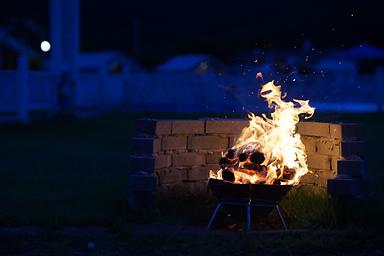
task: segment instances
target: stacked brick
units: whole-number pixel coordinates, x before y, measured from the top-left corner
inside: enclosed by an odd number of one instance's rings
[[[363,140],[364,136],[363,127],[358,124],[340,124],[338,125],[332,125],[331,130],[341,141],[341,153],[342,159],[337,161],[338,176],[334,179],[328,180],[328,191],[331,195],[340,196],[361,195],[364,191],[364,185],[366,177],[365,164],[365,153],[364,146],[365,144]]]
[[[142,119],[137,121],[136,126],[136,135],[132,140],[132,144],[130,160],[131,164],[131,179],[134,184],[134,179],[142,179],[142,175],[156,181],[157,188],[166,192],[183,187],[190,192],[203,188],[205,189],[210,170],[216,170],[222,152],[226,150],[234,143],[235,139],[248,124],[248,120],[224,119],[177,120],[158,120]]]
[[[313,184],[322,187],[327,187],[329,193],[335,195],[353,195],[362,193],[362,186],[364,178],[364,153],[363,130],[360,124],[333,124],[313,122],[300,122],[297,128],[299,133],[306,148],[306,152],[308,156],[307,161],[310,172],[301,179],[301,184]]]
[[[248,120],[228,119],[173,120],[163,120],[141,119],[136,122],[136,133],[132,140],[131,156],[130,157],[131,165],[130,188],[131,194],[149,194],[158,189],[164,191],[171,191],[176,187],[185,189],[190,192],[197,188],[205,187],[210,170],[216,170],[222,153],[232,146],[244,127],[248,126]],[[308,163],[311,173],[302,178],[302,183],[326,187],[328,179],[333,179],[337,176],[339,167],[354,180],[360,176],[362,171],[359,172],[356,155],[363,155],[360,128],[356,125],[333,124],[310,122],[298,123],[298,132],[300,133],[308,155]],[[343,181],[349,177],[341,176],[338,185],[329,182],[330,186],[344,186],[350,181]]]
[[[302,177],[300,183],[303,185],[313,185],[325,188],[327,185],[327,180],[335,178],[337,175],[337,161],[342,159],[341,152],[341,141],[340,136],[337,136],[336,131],[334,133],[332,129],[339,128],[339,125],[329,124],[330,123],[308,122],[300,122],[297,126],[297,131],[300,135],[306,151],[307,157],[307,164],[310,172]]]

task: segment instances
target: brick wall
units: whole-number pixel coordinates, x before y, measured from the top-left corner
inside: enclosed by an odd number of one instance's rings
[[[174,188],[183,188],[190,192],[195,189],[205,187],[210,169],[216,170],[221,153],[232,146],[244,127],[248,126],[248,121],[240,119],[212,119],[190,120],[159,120],[141,119],[136,122],[136,133],[132,140],[132,147],[130,159],[131,163],[131,176],[130,183],[136,183],[136,179],[140,181],[146,179],[143,183],[152,188],[142,188],[146,191],[157,188],[163,191],[170,191]],[[312,122],[300,122],[297,127],[298,132],[301,136],[308,156],[307,163],[311,172],[302,177],[301,183],[326,188],[328,179],[336,179],[339,167],[349,165],[349,167],[341,167],[349,171],[355,176],[361,172],[358,168],[354,171],[350,166],[356,166],[349,161],[360,161],[363,154],[362,130],[359,125],[351,124],[335,124]],[[133,185],[136,189],[139,186]]]
[[[204,119],[200,120],[156,120],[142,119],[137,121],[136,126],[136,133],[132,140],[132,144],[130,160],[132,178],[132,182],[136,179],[142,179],[141,175],[145,174],[155,180],[158,188],[164,191],[168,191],[182,186],[188,190],[192,190],[205,187],[211,169],[216,170],[222,152],[226,150],[233,145],[235,139],[248,124],[247,120]]]
[[[301,136],[302,141],[305,145],[307,156],[307,163],[310,172],[301,178],[301,184],[311,184],[322,187],[326,187],[327,183],[327,179],[331,179],[337,177],[337,161],[341,159],[341,152],[340,148],[341,142],[340,138],[331,133],[331,124],[327,123],[309,122],[302,122],[297,124],[297,131]]]
[[[303,184],[312,184],[321,187],[327,187],[328,181],[336,178],[339,173],[340,166],[344,166],[348,159],[359,159],[360,162],[364,154],[364,148],[362,127],[358,124],[334,124],[314,122],[300,122],[297,126],[297,131],[301,136],[303,142],[306,148],[306,152],[308,156],[307,163],[311,172],[302,177],[301,182]]]

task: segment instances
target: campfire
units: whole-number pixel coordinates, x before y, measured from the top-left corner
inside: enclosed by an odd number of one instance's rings
[[[236,184],[254,184],[277,185],[297,185],[301,177],[307,173],[308,169],[306,161],[307,156],[305,152],[305,147],[296,131],[296,125],[299,121],[300,117],[307,119],[313,116],[315,109],[309,105],[309,100],[302,100],[284,101],[287,95],[282,95],[281,86],[276,85],[271,81],[262,86],[260,92],[260,96],[266,100],[269,108],[275,109],[269,118],[265,113],[258,117],[252,113],[248,114],[249,120],[249,126],[244,129],[233,147],[223,154],[219,162],[220,169],[216,172],[210,170],[210,179],[221,180]]]
[[[207,227],[212,226],[218,212],[223,205],[232,206],[245,206],[247,210],[247,218],[246,229],[251,230],[251,209],[255,207],[275,210],[279,217],[283,228],[287,230],[287,226],[278,206],[279,202],[292,186],[298,184],[301,177],[309,171],[306,161],[305,147],[301,140],[300,136],[296,131],[296,125],[302,115],[306,119],[313,116],[315,109],[310,106],[308,100],[302,100],[284,101],[287,95],[282,95],[281,86],[276,86],[272,80],[261,87],[260,96],[266,100],[269,108],[273,108],[274,112],[269,117],[265,114],[259,116],[249,113],[249,126],[244,129],[233,147],[223,154],[219,161],[220,168],[216,173],[211,170],[208,186],[219,201]],[[266,215],[270,211],[264,211]]]

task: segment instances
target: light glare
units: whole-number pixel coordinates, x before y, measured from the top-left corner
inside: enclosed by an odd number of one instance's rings
[[[49,42],[47,41],[42,41],[40,46],[42,51],[44,52],[48,52],[50,50],[51,46]]]

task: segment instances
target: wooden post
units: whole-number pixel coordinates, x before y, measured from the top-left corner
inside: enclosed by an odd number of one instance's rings
[[[80,50],[80,19],[79,15],[80,11],[80,0],[50,0],[50,26],[51,53],[51,70],[53,74],[54,80],[58,81],[56,87],[62,81],[59,81],[65,71],[69,76],[69,80],[73,81],[74,85],[74,91],[77,91],[76,87],[78,80],[78,58]],[[73,93],[71,97],[75,105],[73,110],[76,111],[77,93]]]

